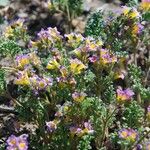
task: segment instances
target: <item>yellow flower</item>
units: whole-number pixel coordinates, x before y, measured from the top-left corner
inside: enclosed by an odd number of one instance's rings
[[[124,79],[126,74],[126,71],[122,69],[118,70],[117,70],[114,75],[114,79]]]
[[[81,56],[81,51],[78,47],[77,49],[73,50],[73,52],[79,59],[82,55]]]
[[[67,37],[67,41],[69,46],[74,47],[78,46],[84,39],[84,37],[80,34],[70,33],[72,34],[66,34],[65,37]]]
[[[126,6],[121,7],[123,8],[123,13],[125,16],[128,15],[129,11],[130,13],[131,8]]]
[[[126,16],[132,19],[140,17],[140,15],[138,11],[134,8],[133,9],[129,7],[125,6],[121,7],[123,8],[123,12],[124,16]]]
[[[140,17],[140,16],[139,12],[135,9],[133,9],[129,15],[130,18],[132,19]]]
[[[57,61],[56,59],[51,59],[53,60],[50,60],[46,68],[50,70],[58,69],[60,66],[60,65]]]
[[[72,61],[71,59],[71,63],[70,68],[72,72],[72,73],[76,74],[80,74],[83,69],[86,69],[86,67],[81,61],[77,59],[73,59]]]
[[[72,94],[72,99],[73,97],[74,101],[79,102],[81,102],[85,99],[86,95],[84,92],[78,93],[79,92],[75,92]]]
[[[87,47],[91,50],[95,50],[96,52],[96,48],[101,45],[97,45],[100,44],[101,44],[100,41],[96,43],[93,38],[89,37],[87,39],[86,37],[85,44],[86,42],[86,47]]]
[[[23,142],[21,142],[18,144],[18,148],[21,150],[25,149],[26,148],[26,144],[23,140]]]
[[[8,26],[5,31],[4,36],[7,37],[12,37],[13,35],[13,28],[12,30],[11,26]]]
[[[141,8],[146,11],[150,10],[150,1],[148,0],[142,0],[141,4],[140,5]]]
[[[19,55],[19,57],[18,55],[16,59],[17,63],[17,67],[19,68],[23,68],[27,65],[30,64],[29,56],[27,55]]]
[[[30,85],[30,82],[27,71],[22,71],[21,73],[21,70],[18,74],[18,78],[14,80],[14,84],[19,85]]]

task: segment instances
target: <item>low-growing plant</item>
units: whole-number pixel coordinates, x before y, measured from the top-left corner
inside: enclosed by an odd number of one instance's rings
[[[94,14],[88,23],[85,37],[80,34],[72,33],[63,35],[55,28],[42,29],[34,40],[29,40],[26,29],[24,31],[24,25],[20,21],[21,27],[10,25],[3,34],[4,40],[0,41],[1,48],[0,48],[2,56],[10,58],[14,63],[0,66],[2,71],[0,73],[1,78],[0,83],[0,88],[3,92],[3,96],[7,96],[11,102],[11,104],[15,109],[17,117],[17,128],[14,133],[8,132],[6,137],[0,137],[4,139],[2,146],[9,150],[25,150],[29,149],[34,150],[55,150],[60,149],[65,150],[93,150],[114,149],[127,150],[143,148],[148,150],[150,146],[149,142],[150,134],[149,124],[150,126],[150,109],[149,76],[149,64],[147,63],[149,56],[146,60],[147,67],[142,71],[136,57],[141,41],[147,48],[150,44],[144,40],[147,39],[148,23],[143,16],[149,11],[150,2],[144,1],[135,7],[137,8],[124,6],[119,14],[114,14],[103,20],[103,12]],[[133,54],[134,59],[131,63],[128,56]],[[18,42],[21,40],[25,42],[24,46],[20,46]],[[3,46],[5,40],[10,44]],[[9,86],[16,87],[10,91]],[[7,76],[11,76],[10,80],[6,80]]]

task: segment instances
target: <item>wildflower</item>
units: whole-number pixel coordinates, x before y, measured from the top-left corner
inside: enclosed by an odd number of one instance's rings
[[[81,137],[86,134],[93,134],[94,131],[92,127],[90,122],[88,121],[89,122],[84,122],[84,126],[82,128],[81,124],[80,127],[78,127],[74,126],[70,127],[71,136],[78,135],[76,136]]]
[[[56,130],[57,128],[57,124],[60,122],[58,120],[54,120],[52,121],[46,122],[46,125],[49,132],[52,132]]]
[[[55,114],[56,117],[62,117],[63,115],[62,111],[57,111]]]
[[[126,74],[126,71],[124,70],[120,70],[116,72],[115,71],[114,78],[117,79],[124,79]]]
[[[50,35],[52,40],[53,40],[53,44],[55,42],[61,41],[62,37],[60,34],[60,31],[59,33],[56,27],[54,28],[49,27],[47,30]]]
[[[131,19],[139,18],[140,16],[139,11],[138,13],[137,9],[128,7],[126,6],[122,6],[123,10],[123,14]]]
[[[80,74],[82,70],[86,69],[86,67],[80,60],[76,59],[73,59],[69,62],[71,62],[70,68],[73,74]]]
[[[72,138],[76,133],[77,128],[73,126],[71,128],[70,126],[70,130],[69,128]]]
[[[17,137],[15,135],[11,135],[7,140],[7,144],[10,146],[16,146],[17,144]]]
[[[136,35],[141,33],[144,27],[144,26],[139,23],[140,24],[135,24],[132,28],[132,35],[135,36],[136,36]]]
[[[87,37],[85,41],[86,47],[88,50],[89,51],[96,51],[98,46],[93,38],[89,37],[88,38]]]
[[[84,40],[84,38],[81,34],[71,33],[69,34],[65,34],[65,36],[67,39],[68,45],[75,48],[77,46]]]
[[[137,150],[142,150],[143,146],[141,144],[137,144],[136,149]]]
[[[49,63],[48,63],[46,68],[50,70],[52,70],[59,69],[60,65],[55,58],[51,60],[50,59]]]
[[[150,120],[150,104],[147,108],[147,118],[149,122]]]
[[[84,134],[84,130],[80,129],[82,128],[77,128],[75,133],[77,133],[75,134],[79,137],[82,137]]]
[[[19,85],[29,85],[30,83],[30,82],[27,71],[23,70],[25,71],[19,71],[17,75],[17,77],[14,81],[14,84]]]
[[[28,142],[27,141],[28,135],[24,134],[22,135],[18,137],[17,137],[13,135],[10,136],[7,140],[7,150],[28,150]]]
[[[120,103],[124,103],[126,101],[131,99],[134,94],[134,93],[131,89],[127,88],[128,89],[122,90],[122,89],[120,86],[117,90],[117,101]]]
[[[131,129],[123,129],[118,132],[120,138],[133,142],[135,142],[137,140],[138,136],[137,132],[135,130]]]
[[[47,78],[45,77],[41,78],[36,75],[32,76],[34,77],[30,77],[30,83],[31,87],[35,90],[33,91],[47,90],[45,89],[49,86],[52,86],[53,81],[52,78]]]
[[[150,0],[142,0],[141,4],[140,5],[142,9],[146,11],[150,10]]]
[[[128,15],[129,11],[130,13],[131,8],[126,6],[122,6],[123,10],[123,13],[125,16]]]
[[[19,68],[23,68],[28,65],[30,64],[30,60],[28,55],[20,55],[16,57],[17,67]]]
[[[99,58],[95,55],[94,55],[90,57],[89,56],[89,60],[91,63],[95,63],[98,59]]]
[[[141,17],[140,16],[140,15],[138,11],[136,10],[138,9],[133,8],[129,15],[129,17],[132,19]]]
[[[101,49],[100,54],[100,63],[103,65],[110,64],[108,63],[113,63],[117,62],[117,60],[116,56],[113,55],[109,53],[109,51],[105,49]]]
[[[27,137],[29,137],[25,134],[20,136],[19,135],[18,142],[18,149],[21,150],[27,150],[28,148]]]
[[[41,30],[38,34],[37,32],[38,39],[45,40],[46,39],[50,39],[50,35],[48,31],[43,29],[41,29]]]
[[[62,38],[62,37],[59,32],[58,32],[56,28],[52,28],[50,27],[46,29],[47,30],[41,29],[41,30],[37,35],[38,37],[36,41],[34,42],[35,41],[30,41],[30,42],[29,46],[35,48],[44,49],[48,49],[53,45],[58,43],[56,42],[60,42]]]
[[[85,99],[86,95],[84,92],[78,93],[80,92],[75,92],[72,94],[72,98],[73,98],[75,102],[81,102]]]
[[[13,33],[14,31],[11,26],[10,26],[6,27],[6,29],[4,35],[6,37],[11,37],[15,34]]]
[[[93,134],[94,132],[94,131],[90,122],[88,121],[89,122],[84,122],[84,128],[85,126],[84,132],[89,134]]]
[[[13,28],[17,27],[21,27],[19,28],[23,27],[24,22],[25,20],[21,18],[19,18],[19,19],[12,23],[11,25]]]
[[[71,136],[78,135],[76,136],[80,137],[84,135],[84,130],[83,132],[82,128],[78,127],[70,127]]]
[[[13,37],[14,35],[15,30],[18,29],[22,29],[22,31],[26,29],[23,29],[24,19],[21,19],[21,18],[17,20],[12,23],[7,27],[5,31],[4,36],[10,38],[8,37]]]

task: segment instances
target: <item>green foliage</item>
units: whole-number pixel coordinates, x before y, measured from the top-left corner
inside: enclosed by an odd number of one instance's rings
[[[144,119],[144,109],[142,108],[141,107],[136,101],[132,101],[125,109],[123,113],[123,117],[122,118],[123,122],[123,126],[126,127],[134,128],[135,129],[139,128],[143,125]]]
[[[54,28],[49,27],[40,31],[34,41],[30,41],[30,45],[29,49],[25,48],[29,41],[25,38],[27,32],[22,20],[18,20],[9,26],[3,35],[5,36],[0,40],[0,50],[1,58],[10,57],[15,62],[10,65],[1,65],[1,68],[9,72],[12,79],[6,82],[4,72],[0,70],[0,92],[6,88],[6,97],[12,100],[12,104],[15,108],[17,113],[17,120],[22,128],[16,130],[14,134],[19,135],[23,133],[28,133],[30,138],[28,138],[30,149],[36,149],[47,150],[51,149],[70,150],[87,150],[94,149],[98,150],[115,149],[125,150],[133,148],[135,143],[146,141],[147,137],[138,134],[149,126],[149,109],[146,110],[149,104],[145,103],[150,97],[147,74],[149,69],[145,68],[143,72],[136,62],[136,55],[138,51],[139,42],[145,43],[147,38],[145,33],[148,29],[144,29],[143,35],[139,34],[139,24],[142,30],[141,18],[138,14],[136,8],[128,8],[120,14],[108,13],[104,17],[104,12],[100,11],[92,14],[88,21],[85,33],[87,37],[84,37],[80,34],[73,33],[62,35]],[[57,10],[63,10],[67,16],[70,24],[72,19],[80,12],[80,7],[83,1],[56,0],[53,4],[57,3]],[[134,63],[129,64],[129,59],[128,54],[134,57]],[[20,40],[24,42],[23,49],[17,44]],[[27,125],[34,125],[36,130],[29,129]],[[147,22],[143,26],[147,28]],[[141,141],[137,139],[137,135],[139,136]]]
[[[79,142],[79,145],[77,147],[78,150],[91,150],[92,148],[90,144],[91,144],[91,139],[92,141],[93,137],[89,135],[84,135],[86,136],[83,136]]]
[[[99,12],[95,12],[92,14],[91,15],[88,19],[87,24],[85,30],[85,31],[86,36],[97,36],[95,37],[100,36],[101,38],[105,38],[103,40],[106,38],[105,31],[104,32],[105,22],[103,17],[104,15],[102,11],[97,11]]]
[[[0,41],[0,55],[1,57],[12,56],[16,56],[14,55],[22,51],[22,49],[15,41],[3,38],[1,38]]]
[[[131,65],[128,66],[128,67],[130,82],[133,86],[133,87],[138,94],[138,91],[141,95],[142,100],[146,100],[150,98],[150,89],[149,87],[145,87],[143,83],[142,82],[142,76],[143,74],[140,68],[141,67],[138,67],[133,64]]]

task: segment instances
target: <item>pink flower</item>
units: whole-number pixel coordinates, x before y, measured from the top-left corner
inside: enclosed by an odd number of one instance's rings
[[[24,134],[22,135],[18,137],[17,137],[13,135],[10,136],[7,140],[7,150],[28,150],[28,142],[27,141],[28,135]]]
[[[131,89],[128,88],[124,90],[120,87],[117,89],[117,98],[118,102],[120,102],[121,103],[127,101],[125,100],[129,100],[133,97],[134,93]]]
[[[130,129],[123,129],[118,132],[120,138],[131,141],[133,142],[137,140],[138,136],[138,134],[135,130],[128,128]]]

